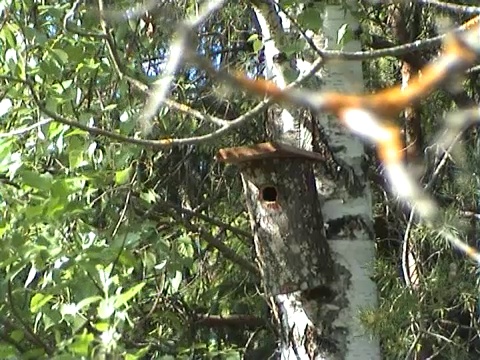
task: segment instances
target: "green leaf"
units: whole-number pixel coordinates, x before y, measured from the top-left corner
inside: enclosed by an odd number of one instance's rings
[[[63,354],[55,356],[51,358],[49,359],[51,360],[78,360],[78,357],[70,354]]]
[[[64,50],[67,54],[69,58],[77,62],[79,62],[83,60],[85,55],[84,48],[80,43],[79,45],[77,41],[74,45],[70,45],[70,44],[65,47]]]
[[[158,195],[153,189],[149,189],[147,192],[143,192],[140,194],[140,198],[146,201],[151,204],[155,202],[158,196]]]
[[[142,348],[134,353],[130,353],[125,356],[125,360],[136,360],[145,359],[145,357],[147,354],[149,350],[149,346]]]
[[[125,304],[134,297],[137,293],[141,291],[141,289],[145,286],[145,282],[142,282],[138,284],[131,288],[127,291],[115,297],[115,301],[114,305],[115,309],[116,309]]]
[[[57,111],[58,105],[60,104],[60,100],[59,102],[58,98],[51,96],[46,99],[45,106],[49,111],[54,112],[56,113]]]
[[[55,49],[51,49],[52,55],[52,57],[56,59],[60,64],[64,64],[68,62],[69,58],[67,53],[63,50],[54,48]]]
[[[113,314],[115,310],[114,304],[114,300],[110,298],[108,299],[103,299],[100,303],[97,309],[98,316],[102,319],[106,319],[110,318]]]
[[[43,348],[34,348],[36,349],[29,350],[23,353],[21,359],[26,360],[30,360],[42,359],[45,354],[45,352]]]
[[[83,137],[79,136],[74,136],[70,132],[64,137],[69,139],[68,144],[68,149],[69,165],[71,169],[76,169],[84,166],[88,164],[88,161],[84,159],[85,143]]]
[[[259,53],[259,52],[263,47],[263,42],[260,40],[258,39],[253,42],[253,50],[255,53]]]
[[[288,57],[289,56],[292,54],[298,53],[304,50],[305,46],[304,42],[299,40],[294,40],[283,46],[282,49],[285,53]]]
[[[337,44],[344,44],[349,40],[347,34],[349,33],[349,29],[348,24],[343,24],[339,29],[337,33]]]
[[[94,325],[95,329],[101,332],[104,332],[108,330],[110,326],[108,322],[99,322]]]
[[[14,346],[2,343],[0,343],[0,358],[3,359],[19,359],[17,352]]]
[[[48,139],[51,140],[58,135],[64,131],[66,127],[66,125],[55,122],[50,122],[48,125],[48,131],[47,129]]]
[[[48,40],[47,36],[43,33],[34,28],[30,27],[23,27],[22,30],[25,35],[25,37],[30,43],[38,45],[44,45],[47,41]]]
[[[312,30],[318,30],[321,28],[322,24],[322,15],[319,10],[312,8],[306,8],[298,17],[298,21],[304,28]]]
[[[136,256],[131,253],[133,252],[131,252],[126,249],[124,249],[119,256],[119,260],[121,264],[129,268],[134,268],[137,264],[137,260]]]
[[[24,340],[25,335],[23,330],[13,330],[10,334],[10,338],[16,342],[20,342]]]
[[[68,204],[68,202],[66,198],[62,197],[56,197],[52,195],[53,196],[49,198],[45,204],[45,208],[44,215],[47,216],[51,218],[59,217],[65,212],[65,208]]]
[[[78,310],[80,310],[92,304],[101,300],[102,300],[102,297],[98,296],[91,296],[93,297],[89,297],[82,300],[76,305]]]
[[[45,295],[40,293],[36,293],[32,298],[30,304],[30,310],[32,313],[36,313],[47,303],[53,298],[53,295]]]
[[[76,169],[83,166],[87,164],[87,163],[84,159],[84,154],[82,150],[70,150],[68,154],[69,160],[69,167],[72,169]]]
[[[94,340],[94,335],[90,333],[89,333],[85,330],[83,334],[75,336],[72,344],[68,346],[69,350],[78,355],[83,356],[88,356],[89,352],[89,348],[90,344],[92,344]]]
[[[65,136],[66,139],[75,135],[79,135],[83,136],[88,135],[88,134],[89,133],[84,130],[76,128],[69,130],[68,132]],[[80,116],[81,120],[83,116],[84,116],[88,119],[87,120],[83,119],[86,121],[82,121],[82,123],[86,123],[87,121],[91,119],[91,115],[87,114],[82,115]]]
[[[156,256],[154,252],[148,251],[144,253],[144,257],[143,262],[144,260],[144,265],[148,270],[156,265]]]
[[[106,106],[105,105],[104,111],[110,111],[117,108],[118,106],[118,104],[110,104]]]
[[[192,244],[192,240],[189,236],[183,235],[185,236],[181,236],[178,240],[178,253],[183,256],[188,258],[192,258],[194,254],[194,249]]]
[[[10,48],[15,49],[17,44],[15,35],[19,30],[17,26],[11,23],[8,22],[2,26],[2,30],[0,33],[0,38],[5,40],[7,44],[7,48]]]
[[[19,170],[19,174],[24,184],[33,188],[46,191],[50,190],[52,184],[53,178],[50,173],[38,174],[38,173],[26,170]]]
[[[16,171],[20,168],[22,163],[22,159],[20,154],[13,151],[13,146],[14,140],[13,138],[7,139],[6,138],[2,139],[0,138],[0,173],[8,172],[8,177],[13,177]]]
[[[44,307],[42,311],[42,318],[45,329],[44,327],[45,332],[51,328],[55,329],[62,320],[62,316],[58,310],[54,310]]]
[[[128,167],[115,173],[115,182],[117,185],[121,185],[126,183],[129,181],[132,168],[131,166]]]

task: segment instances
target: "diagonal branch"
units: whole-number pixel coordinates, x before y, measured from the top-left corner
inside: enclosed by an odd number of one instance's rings
[[[454,4],[440,1],[436,0],[418,0],[419,3],[422,4],[430,5],[443,9],[449,10],[455,12],[465,14],[480,14],[480,7],[478,6],[473,6]]]
[[[175,38],[172,42],[168,51],[169,56],[166,64],[164,72],[161,77],[154,83],[154,87],[148,98],[143,111],[139,119],[139,123],[143,133],[149,133],[152,126],[152,120],[164,102],[170,89],[172,82],[184,55],[188,42],[190,33],[205,21],[211,14],[219,9],[226,0],[209,0],[201,9],[197,16],[192,17],[179,26]]]
[[[144,94],[149,94],[149,88],[147,84],[128,75],[124,64],[119,57],[119,53],[116,48],[115,43],[104,19],[101,23],[103,34],[112,63],[117,75],[121,79],[125,79],[132,85]],[[173,100],[166,98],[164,101],[165,105],[194,117],[202,121],[207,121],[219,126],[228,126],[229,121],[208,114],[204,114],[184,104],[179,103]],[[104,14],[104,12],[100,10],[100,14]]]
[[[202,227],[203,226],[195,225],[188,220],[182,218],[175,214],[171,215],[177,219],[177,220],[182,222],[186,229],[190,231],[198,234],[203,240],[216,249],[227,259],[238,265],[248,271],[256,277],[260,277],[259,271],[255,265],[247,259],[239,255],[232,249],[226,245],[220,240],[216,237],[212,236],[213,235]]]
[[[440,45],[449,36],[463,32],[475,26],[478,22],[480,18],[476,17],[471,20],[459,26],[448,33],[439,35],[425,40],[417,40],[410,43],[395,46],[385,49],[364,51],[348,52],[340,50],[332,50],[318,49],[318,53],[325,61],[332,60],[366,60],[389,56],[393,56],[396,57],[410,53],[434,47]]]
[[[410,175],[402,160],[402,142],[399,129],[390,123],[384,123],[390,120],[404,108],[423,99],[455,74],[461,74],[474,64],[480,53],[478,38],[480,30],[480,16],[476,16],[462,26],[468,31],[461,33],[453,33],[446,39],[444,52],[437,61],[426,66],[422,71],[422,76],[417,76],[405,90],[398,86],[382,90],[375,94],[363,95],[346,95],[338,93],[318,93],[297,89],[286,91],[267,81],[253,81],[243,77],[228,77],[229,81],[238,83],[253,92],[263,96],[267,94],[277,101],[285,101],[297,106],[307,106],[315,110],[328,112],[334,115],[349,129],[354,133],[376,144],[380,159],[383,161],[391,186],[401,200],[410,205],[427,225],[434,229],[449,243],[480,264],[480,253],[475,249],[450,232],[443,222],[442,213],[434,202]],[[451,134],[456,134],[474,121],[480,121],[478,108],[472,112],[465,112],[450,121],[448,136],[443,141],[448,147],[453,140]]]
[[[262,101],[249,111],[230,121],[224,126],[208,134],[183,138],[167,138],[159,140],[147,140],[123,135],[96,127],[85,125],[74,120],[69,119],[46,108],[44,103],[35,92],[34,84],[28,80],[24,80],[6,75],[0,75],[0,79],[4,79],[13,82],[24,84],[30,89],[33,100],[41,112],[50,117],[54,121],[83,130],[93,135],[103,136],[125,143],[129,143],[145,147],[149,147],[157,149],[169,148],[173,146],[191,145],[198,144],[214,140],[219,138],[234,130],[261,113],[268,105],[268,101]],[[168,101],[167,103],[180,108],[184,105]],[[135,79],[131,79],[133,83],[138,85],[143,83]],[[31,130],[29,126],[28,130],[20,129],[15,132],[20,132]],[[35,124],[32,128],[39,126],[39,124]],[[2,134],[3,137],[11,134]],[[197,113],[203,116],[200,112]],[[46,123],[50,121],[45,120]]]

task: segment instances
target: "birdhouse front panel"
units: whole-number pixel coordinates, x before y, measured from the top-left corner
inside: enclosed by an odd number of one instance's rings
[[[257,260],[264,279],[264,284],[270,296],[294,291],[311,289],[322,285],[333,271],[324,234],[321,210],[314,179],[311,160],[298,157],[283,157],[254,160],[242,162],[240,166],[255,243]],[[318,261],[325,257],[325,261]]]

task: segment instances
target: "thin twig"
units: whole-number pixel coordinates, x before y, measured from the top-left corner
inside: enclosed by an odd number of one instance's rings
[[[319,54],[325,61],[330,60],[369,60],[388,56],[397,57],[413,52],[424,50],[440,45],[446,38],[446,37],[466,30],[471,27],[471,23],[468,22],[457,27],[450,32],[427,39],[414,41],[410,43],[399,45],[384,49],[352,52],[348,52],[341,50],[336,50],[318,49]]]
[[[186,47],[187,47],[190,33],[205,21],[211,14],[219,9],[226,0],[210,0],[204,5],[196,16],[192,17],[179,26],[177,33],[168,50],[168,58],[164,72],[158,80],[154,83],[154,87],[146,103],[143,111],[139,119],[140,126],[144,134],[149,133],[152,127],[152,119],[157,113],[159,109],[163,104],[166,98],[177,71],[183,58]]]
[[[76,0],[72,5],[69,11],[65,14],[63,21],[63,26],[65,31],[71,32],[80,36],[85,37],[91,37],[96,39],[100,39],[104,38],[104,34],[100,33],[86,31],[82,29],[77,26],[72,25],[71,21],[74,17],[77,10],[82,0]]]
[[[421,4],[432,5],[439,8],[449,10],[457,13],[468,14],[480,14],[480,7],[478,6],[472,6],[455,4],[443,2],[436,0],[419,0],[417,1]]]
[[[24,128],[15,129],[6,133],[0,133],[0,138],[5,138],[17,136],[25,133],[36,128],[47,124],[53,121],[53,119],[51,118],[46,118]]]
[[[104,37],[114,69],[118,77],[126,80],[138,90],[145,94],[149,94],[149,86],[143,82],[126,74],[126,68],[120,58],[113,39],[108,28],[106,21],[103,19],[104,15],[103,7],[99,6],[101,17],[101,24]],[[179,103],[173,100],[166,98],[164,104],[172,108],[194,117],[201,121],[213,123],[217,126],[228,126],[230,122],[226,120],[208,114],[204,114],[184,104]],[[99,0],[99,4],[103,3]]]
[[[253,244],[251,233],[238,228],[219,220],[208,216],[198,211],[185,208],[185,207],[169,202],[161,200],[157,200],[156,205],[162,207],[168,207],[188,215],[199,219],[229,231],[236,235],[241,239],[244,244],[249,245]],[[243,240],[247,238],[249,240]]]
[[[26,322],[18,311],[14,304],[13,296],[12,291],[12,281],[8,279],[7,284],[7,297],[10,308],[15,318],[22,326],[22,327],[30,341],[39,346],[44,350],[47,355],[51,356],[53,355],[53,351],[47,343],[43,341],[43,339],[35,333],[28,323]]]
[[[184,226],[191,232],[198,233],[201,238],[210,245],[215,248],[227,259],[238,265],[248,271],[255,276],[258,277],[260,276],[258,268],[251,262],[247,259],[239,255],[233,250],[222,242],[213,236],[201,226],[195,225],[189,221],[185,219],[181,219],[180,217],[173,215],[175,217],[179,220],[183,222]]]

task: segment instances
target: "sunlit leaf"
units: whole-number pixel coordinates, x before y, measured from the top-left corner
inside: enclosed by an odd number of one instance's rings
[[[121,294],[116,296],[114,306],[116,309],[123,305],[124,305],[133,298],[136,294],[140,292],[145,285],[145,281],[140,283],[131,288],[127,291]]]
[[[51,49],[54,58],[61,63],[67,63],[69,58],[67,53],[63,50],[56,48],[52,49]]]
[[[104,332],[108,330],[110,326],[111,325],[107,322],[99,322],[94,325],[95,329],[101,332]]]
[[[85,330],[83,334],[75,336],[74,339],[73,343],[68,346],[69,350],[76,354],[80,356],[88,356],[89,352],[89,348],[92,344],[95,338],[93,334],[89,333]]]
[[[36,313],[46,304],[53,298],[53,295],[38,293],[36,293],[32,298],[30,302],[30,310],[32,313]]]
[[[183,279],[182,273],[179,271],[175,271],[175,276],[171,278],[170,279],[170,284],[172,293],[176,293],[178,290]]]
[[[102,319],[106,319],[110,318],[113,314],[115,310],[114,301],[113,299],[103,299],[100,303],[97,309],[98,316]]]
[[[132,168],[131,166],[128,167],[115,173],[115,182],[117,185],[121,185],[126,183],[129,181]]]
[[[154,203],[156,200],[158,195],[151,189],[150,189],[146,192],[142,192],[140,196],[141,198],[149,203]]]
[[[87,164],[87,163],[84,159],[84,154],[83,150],[70,150],[68,154],[69,158],[69,164],[70,168],[75,169]]]
[[[0,117],[8,113],[12,107],[13,106],[12,102],[9,98],[5,98],[0,101]]]
[[[32,263],[30,267],[30,268],[29,272],[25,281],[24,287],[27,288],[35,278],[35,277],[37,274],[37,270],[35,266],[36,265]]]
[[[99,296],[91,296],[93,297],[89,297],[82,300],[77,304],[77,308],[80,310],[92,304],[101,300],[103,299]]]

